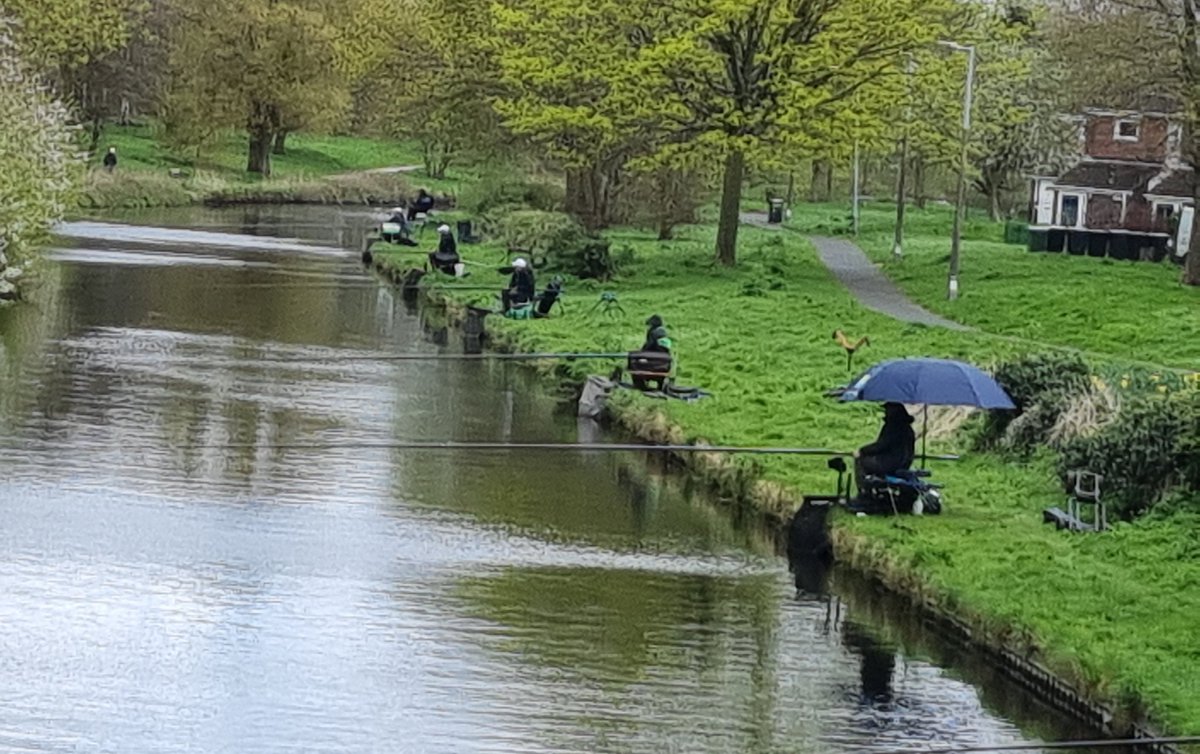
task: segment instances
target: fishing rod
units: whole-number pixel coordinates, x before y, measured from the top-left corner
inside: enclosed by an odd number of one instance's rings
[[[424,441],[388,442],[349,441],[334,443],[298,443],[272,444],[267,447],[276,450],[333,450],[342,449],[365,450],[469,450],[484,451],[515,450],[561,452],[640,452],[766,455],[842,457],[851,457],[853,452],[817,448],[728,446],[622,443],[539,443]],[[184,447],[193,450],[255,450],[263,446],[253,443],[190,444]],[[960,456],[929,456],[930,460],[957,461]]]
[[[620,353],[515,353],[449,354],[405,354],[382,356],[295,357],[265,357],[254,361],[261,363],[293,363],[314,362],[328,363],[351,362],[392,362],[415,361],[513,361],[563,359],[567,361],[609,359],[624,359],[628,357],[628,352]]]
[[[1019,744],[970,746],[937,748],[918,750],[877,750],[874,754],[973,754],[978,753],[1053,749],[1054,750],[1128,747],[1133,748],[1181,744],[1200,744],[1200,736],[1184,736],[1180,737],[1167,737],[1124,739],[1082,740]]]

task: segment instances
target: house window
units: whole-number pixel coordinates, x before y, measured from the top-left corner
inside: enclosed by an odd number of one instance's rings
[[[1170,232],[1174,223],[1173,219],[1177,211],[1176,204],[1156,203],[1154,207],[1154,232]]]
[[[1070,228],[1078,227],[1082,218],[1081,207],[1082,209],[1082,196],[1075,194],[1063,194],[1060,199],[1059,225]]]
[[[1119,141],[1138,141],[1140,136],[1140,131],[1141,119],[1120,119],[1116,121],[1114,128],[1114,138]]]

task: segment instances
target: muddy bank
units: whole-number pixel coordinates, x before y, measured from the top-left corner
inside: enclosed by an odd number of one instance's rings
[[[840,563],[894,593],[950,640],[986,652],[998,670],[1047,704],[1077,719],[1099,733],[1114,737],[1152,737],[1160,733],[1146,718],[1141,700],[1118,696],[1099,681],[1088,679],[1082,670],[1066,662],[1049,660],[1034,637],[1016,627],[963,604],[954,595],[938,588],[920,568],[898,558],[879,542],[848,524],[850,520],[839,515],[833,519],[832,537]],[[675,455],[673,463],[713,489],[738,518],[758,517],[781,534],[803,498],[796,490],[761,479],[752,465],[736,464],[727,456],[692,453]],[[659,408],[618,395],[609,401],[610,424],[647,442],[679,444],[691,441],[684,428],[670,421]],[[592,367],[578,362],[533,365],[545,378],[557,381],[570,396],[577,397]],[[467,323],[466,306],[443,293],[423,290],[409,294],[441,308],[448,325],[462,327]],[[507,328],[488,334],[487,347],[500,352],[518,352],[532,350],[519,331]],[[394,286],[403,284],[403,272],[376,255],[368,264]],[[1168,746],[1155,751],[1176,751]]]

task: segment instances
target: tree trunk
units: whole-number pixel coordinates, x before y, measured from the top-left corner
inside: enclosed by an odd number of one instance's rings
[[[833,196],[833,181],[834,175],[833,162],[826,160],[824,163],[824,176],[825,184],[823,201],[830,201]]]
[[[724,169],[724,178],[716,250],[717,262],[725,266],[734,266],[736,262],[736,252],[737,238],[740,220],[740,203],[744,170],[744,155],[742,151],[735,149],[727,156]]]
[[[1003,216],[1001,205],[1001,188],[996,184],[993,183],[988,186],[989,212],[989,217],[994,222],[998,222],[1002,220]]]
[[[915,206],[923,211],[926,207],[927,198],[926,189],[926,165],[923,156],[918,154],[914,156],[913,163],[913,195]]]
[[[610,161],[609,164],[595,164],[585,167],[567,169],[567,176],[566,202],[567,212],[575,217],[591,232],[607,227],[611,221],[611,200],[620,167],[619,161]]]
[[[1183,284],[1191,286],[1200,286],[1200,217],[1193,215],[1193,225],[1187,253],[1185,257],[1182,279]],[[1194,198],[1194,206],[1200,209],[1200,182],[1193,190]]]
[[[285,129],[277,132],[274,137],[273,152],[274,155],[286,155],[286,141],[289,131]]]
[[[265,178],[271,176],[271,154],[273,143],[273,138],[269,129],[260,127],[250,132],[247,172],[260,174]]]
[[[663,214],[660,218],[658,232],[658,241],[664,241],[673,240],[674,236],[673,232],[674,226],[674,222],[669,214]]]
[[[809,201],[815,203],[819,201],[820,191],[821,164],[819,160],[813,159],[811,165],[811,175],[809,193]]]

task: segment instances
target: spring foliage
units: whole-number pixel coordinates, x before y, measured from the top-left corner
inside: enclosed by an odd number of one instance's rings
[[[59,220],[69,208],[82,162],[68,123],[68,112],[62,104],[49,96],[37,77],[22,60],[13,41],[11,24],[0,18],[0,251],[19,257],[26,253],[30,245],[44,235],[52,224]]]

